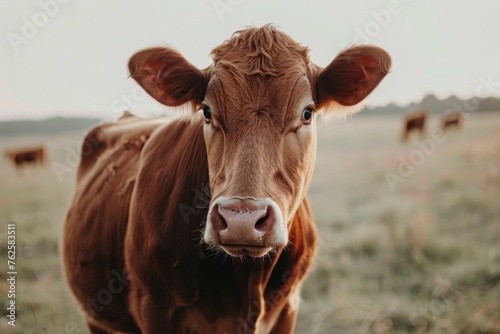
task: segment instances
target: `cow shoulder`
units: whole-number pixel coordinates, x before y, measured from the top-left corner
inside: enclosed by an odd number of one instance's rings
[[[155,282],[155,288],[168,296],[169,305],[164,307],[173,307],[190,304],[197,298],[195,284],[197,253],[196,245],[200,243],[200,231],[202,220],[206,217],[208,200],[201,198],[204,193],[203,187],[208,187],[208,169],[202,123],[183,119],[179,119],[155,131],[144,147],[131,201],[130,216],[125,245],[127,269],[136,280],[139,286],[146,287],[146,282]]]
[[[92,263],[96,261],[106,263],[105,259],[112,263],[123,257],[123,243],[128,217],[130,198],[136,178],[142,150],[144,145],[151,133],[165,121],[153,123],[149,120],[137,119],[124,125],[121,121],[99,125],[92,129],[85,138],[84,142],[94,145],[87,151],[82,147],[81,161],[74,198],[67,214],[65,229],[66,240],[72,240],[66,250],[66,254],[76,254],[74,258],[81,258],[85,253],[86,263]],[[84,240],[79,237],[84,234],[93,236]]]
[[[154,130],[156,130],[159,126],[168,122],[166,118],[158,118],[144,119],[128,113],[125,118],[123,115],[120,119],[113,123],[103,123],[96,126],[87,133],[83,141],[81,148],[81,159],[77,179],[80,180],[84,175],[88,174],[95,165],[99,158],[112,151],[119,149],[126,149],[134,146],[141,148]]]

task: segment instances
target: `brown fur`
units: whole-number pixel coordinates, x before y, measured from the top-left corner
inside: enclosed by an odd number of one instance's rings
[[[282,75],[296,67],[300,70],[304,71],[304,67],[309,64],[309,55],[308,48],[301,46],[286,35],[277,30],[266,27],[262,28],[250,28],[234,33],[231,39],[225,42],[212,50],[212,55],[216,69],[230,70],[228,74],[238,76],[244,81],[249,76],[270,76],[274,77]]]
[[[46,161],[46,148],[43,146],[32,146],[34,147],[29,147],[13,149],[6,149],[5,154],[6,159],[10,160],[18,170],[23,167],[28,165],[32,165],[34,166],[38,165],[43,166]]]
[[[418,111],[412,112],[406,115],[403,121],[403,127],[402,140],[403,142],[407,140],[411,132],[418,132],[421,136],[425,134],[425,129],[426,121],[428,113],[424,110],[420,110]]]
[[[451,112],[444,115],[441,120],[441,128],[443,131],[449,129],[457,129],[457,130],[461,128],[463,124],[463,117],[461,113],[457,112]]]
[[[390,56],[379,48],[354,49],[354,57],[348,49],[338,56],[346,67],[355,66],[357,70],[348,70],[334,90],[323,86],[334,84],[336,64],[329,66],[327,72],[310,62],[307,49],[271,26],[242,30],[212,52],[214,63],[207,69],[199,70],[171,48],[156,48],[140,51],[131,58],[129,66],[132,77],[158,101],[171,106],[188,103],[211,109],[211,118],[205,121],[200,113],[191,117],[158,124],[127,116],[113,124],[103,125],[91,131],[84,142],[95,142],[96,152],[82,157],[77,189],[65,223],[63,249],[67,280],[86,313],[92,333],[293,333],[297,316],[300,286],[312,261],[316,246],[316,232],[306,192],[313,172],[316,146],[315,121],[306,122],[302,117],[304,109],[313,110],[331,102],[344,103],[338,97],[355,104],[367,96],[390,68]],[[230,198],[267,198],[275,202],[286,225],[287,246],[271,245],[273,250],[261,258],[230,257],[218,246],[203,243],[213,201],[223,196]],[[118,294],[107,293],[106,289],[117,289],[116,276],[124,267],[129,277]]]
[[[161,118],[141,119],[127,111],[120,117],[119,122],[113,123],[104,123],[91,129],[86,135],[83,141],[81,149],[81,154],[82,158],[78,169],[77,180],[79,181],[95,164],[100,156],[105,152],[115,147],[120,140],[123,145],[133,145],[133,141],[138,141],[144,143],[154,129],[167,121]]]
[[[122,274],[125,267],[123,252],[125,234],[128,218],[131,193],[136,180],[140,154],[145,141],[160,124],[151,129],[151,120],[142,120],[134,118],[134,127],[130,128],[129,119],[123,119],[114,124],[105,124],[97,126],[86,136],[84,143],[92,143],[96,149],[84,155],[85,149],[82,149],[82,157],[78,173],[78,184],[73,201],[68,212],[64,229],[63,253],[67,279],[70,285],[76,287],[73,291],[89,318],[89,322],[95,326],[113,328],[119,331],[138,331],[135,323],[129,314],[127,304],[127,292],[128,284],[120,283],[116,289],[123,291],[112,295],[112,301],[101,309],[102,304],[92,304],[92,299],[98,298],[100,290],[109,289],[109,283],[116,278],[116,273]],[[128,124],[126,132],[118,131]],[[119,136],[114,139],[113,131],[118,132]]]

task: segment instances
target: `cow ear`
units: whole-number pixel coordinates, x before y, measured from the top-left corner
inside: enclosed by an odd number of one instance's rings
[[[346,49],[336,56],[336,58],[325,68],[320,73],[317,79],[317,97],[319,108],[333,103],[348,107],[356,105],[363,101],[380,82],[390,70],[391,66],[391,56],[384,50],[378,47],[361,45]]]
[[[141,86],[154,98],[161,103],[170,106],[178,106],[190,101],[201,102],[204,96],[207,83],[207,79],[204,73],[190,63],[179,53],[173,49],[162,47],[156,47],[139,51],[132,56],[129,61],[128,66],[131,77]]]

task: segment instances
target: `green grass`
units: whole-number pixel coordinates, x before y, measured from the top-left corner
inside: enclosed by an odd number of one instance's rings
[[[500,333],[500,131],[500,113],[471,115],[462,131],[447,133],[447,140],[436,148],[404,183],[397,183],[392,193],[383,174],[387,171],[397,172],[399,156],[407,158],[418,146],[412,142],[400,144],[400,119],[392,116],[354,118],[346,123],[319,125],[318,155],[314,179],[309,192],[320,233],[318,254],[302,293],[303,298],[296,333]],[[8,326],[4,316],[0,321],[0,333],[87,333],[86,328],[77,307],[63,281],[58,250],[63,219],[74,188],[75,170],[63,175],[61,182],[50,166],[18,173],[4,161],[0,161],[0,304],[2,316],[7,302],[6,267],[6,223],[15,222],[17,226],[17,327]],[[40,137],[0,138],[0,149],[32,142],[45,142],[50,149],[50,159],[64,164],[68,153],[67,145],[76,149],[81,136],[77,133]],[[430,128],[437,126],[434,119]]]

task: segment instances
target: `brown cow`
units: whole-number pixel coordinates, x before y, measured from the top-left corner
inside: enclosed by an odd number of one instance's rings
[[[425,134],[425,127],[427,116],[428,114],[426,110],[418,110],[420,111],[415,111],[407,114],[403,121],[404,126],[403,127],[402,140],[403,142],[407,140],[411,132],[418,132],[421,136]]]
[[[335,106],[355,106],[367,96],[390,70],[391,58],[384,50],[371,46],[357,46],[344,50],[324,69],[310,62],[307,49],[271,26],[242,30],[212,51],[214,63],[203,71],[192,65],[173,49],[162,47],[147,49],[134,54],[128,63],[131,76],[155,99],[169,106],[177,106],[189,102],[200,111],[187,118],[167,121],[154,129],[137,120],[123,136],[128,137],[104,149],[81,170],[76,192],[65,221],[63,247],[66,278],[84,310],[92,333],[293,333],[298,310],[299,291],[315,252],[317,236],[312,214],[306,194],[312,176],[316,149],[316,116],[317,112],[335,113]],[[121,125],[126,118],[108,126],[109,131]]]
[[[449,112],[444,115],[441,120],[441,128],[443,131],[447,129],[453,129],[451,128],[458,130],[460,129],[463,123],[463,116],[461,113],[457,112]]]
[[[32,147],[27,147],[12,149],[7,149],[5,152],[5,158],[9,160],[15,165],[16,169],[19,169],[25,166],[30,165],[36,166],[37,165],[43,166],[46,161],[46,150],[44,146],[30,146]]]

